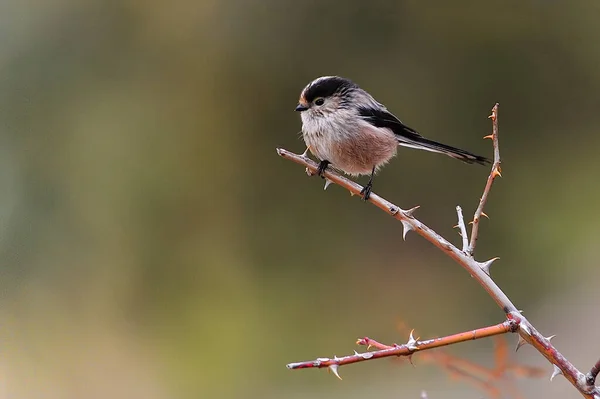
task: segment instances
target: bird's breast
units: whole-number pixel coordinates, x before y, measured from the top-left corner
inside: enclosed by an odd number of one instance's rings
[[[326,126],[303,126],[303,134],[305,142],[315,156],[321,160],[329,160],[334,167],[352,175],[370,174],[374,167],[378,168],[391,159],[396,153],[398,142],[393,133],[387,129],[380,129],[367,124],[348,124],[342,127],[332,124]]]

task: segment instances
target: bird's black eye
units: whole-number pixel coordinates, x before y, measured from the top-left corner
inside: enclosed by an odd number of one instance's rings
[[[319,99],[315,100],[315,105],[320,106],[324,104],[324,99],[322,98],[317,98]]]

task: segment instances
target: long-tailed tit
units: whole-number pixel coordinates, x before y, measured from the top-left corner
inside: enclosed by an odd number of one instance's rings
[[[369,94],[350,80],[335,76],[324,76],[316,79],[308,84],[301,93],[298,105],[295,110],[301,112],[303,139],[310,150],[320,161],[318,172],[320,176],[329,165],[351,175],[370,175],[369,182],[360,193],[366,201],[369,197],[372,189],[374,173],[396,155],[398,145],[418,149],[441,153],[468,163],[486,164],[490,161],[484,157],[453,147],[430,140],[422,136],[415,130],[405,125]]]

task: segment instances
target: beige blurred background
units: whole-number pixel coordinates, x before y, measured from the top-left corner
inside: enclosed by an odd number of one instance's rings
[[[504,314],[462,269],[415,234],[402,241],[400,224],[334,186],[324,192],[321,179],[308,178],[301,167],[276,157],[278,145],[301,153],[300,122],[293,109],[302,86],[317,76],[336,73],[356,80],[407,123],[429,137],[491,157],[491,144],[480,138],[490,132],[489,109],[499,101],[503,176],[494,188],[481,229],[477,259],[501,256],[492,273],[504,290],[545,335],[558,334],[554,344],[584,372],[600,357],[598,305],[599,211],[600,4],[597,0],[453,1],[210,1],[3,1],[0,6],[0,398],[384,398],[418,398],[424,388],[431,399],[480,398],[484,394],[415,357],[416,368],[385,360],[341,368],[343,383],[323,370],[288,371],[285,363],[353,352],[356,338],[367,335],[385,342],[403,342],[407,337],[397,329],[400,321],[423,337],[438,336],[500,322]],[[421,204],[417,217],[457,244],[455,205],[461,204],[469,216],[476,205],[489,170],[437,155],[405,149],[375,180],[375,191],[406,208]],[[563,378],[519,381],[525,398],[574,398],[579,397]],[[450,347],[448,352],[485,365],[494,361],[491,340]],[[513,360],[552,370],[532,348],[524,348]]]

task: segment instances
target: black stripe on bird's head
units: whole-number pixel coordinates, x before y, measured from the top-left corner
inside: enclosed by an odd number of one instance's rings
[[[303,107],[308,108],[312,102],[321,98],[325,99],[335,95],[342,95],[350,90],[358,88],[357,85],[348,79],[336,76],[325,76],[316,79],[309,83],[303,90],[300,96],[299,103],[299,107]]]

